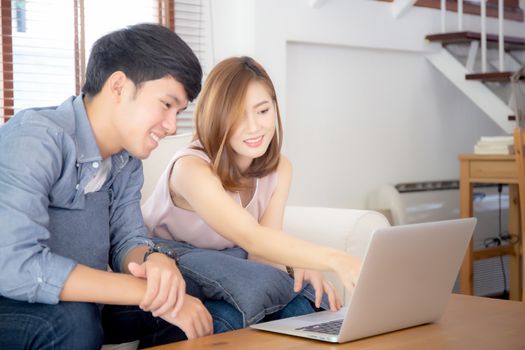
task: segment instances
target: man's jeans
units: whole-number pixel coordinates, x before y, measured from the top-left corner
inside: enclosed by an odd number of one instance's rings
[[[86,303],[65,302],[54,305],[31,303],[4,298],[0,298],[0,349],[99,349],[103,342],[103,331],[100,319],[100,311],[98,305]]]
[[[64,302],[54,305],[22,302],[0,297],[0,349],[91,349],[99,349],[103,343],[119,343],[132,341],[140,339],[140,347],[148,347],[178,341],[186,338],[183,332],[178,328],[146,312],[135,306],[106,306],[101,313],[99,305],[90,303]]]

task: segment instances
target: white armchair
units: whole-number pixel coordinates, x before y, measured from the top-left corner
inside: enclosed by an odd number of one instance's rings
[[[346,209],[338,208],[314,207],[288,206],[286,209],[283,230],[288,233],[296,237],[315,243],[346,251],[360,258],[364,257],[369,242],[372,234],[376,229],[390,225],[385,216],[377,212],[369,210]],[[327,278],[332,282],[341,296],[346,305],[349,296],[334,273],[325,273]]]

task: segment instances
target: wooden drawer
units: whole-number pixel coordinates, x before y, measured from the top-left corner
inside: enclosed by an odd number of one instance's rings
[[[470,160],[469,162],[470,182],[483,182],[500,183],[498,182],[507,183],[517,183],[517,168],[514,159],[496,160],[490,160]]]

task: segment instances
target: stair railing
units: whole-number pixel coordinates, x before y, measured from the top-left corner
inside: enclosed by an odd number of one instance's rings
[[[457,10],[458,16],[458,29],[459,31],[463,31],[463,0],[458,0],[458,6]]]
[[[512,75],[511,78],[512,93],[515,106],[515,110],[516,120],[517,126],[521,128],[525,128],[525,122],[523,99],[523,95],[520,86],[520,79],[525,76],[525,63],[521,68]]]
[[[487,70],[487,51],[486,28],[486,0],[480,0],[481,20],[481,69],[484,74]]]
[[[441,32],[444,33],[446,32],[446,0],[441,0],[440,3],[441,22]]]
[[[505,55],[504,46],[504,0],[498,0],[498,44],[499,66],[499,71],[505,71],[505,63],[504,59]],[[487,44],[486,21],[486,0],[480,0],[481,40],[481,69],[483,73],[487,72]],[[446,31],[446,0],[440,0],[441,20],[441,30],[444,34]],[[458,26],[458,30],[463,32],[463,0],[457,0]],[[478,50],[472,50],[475,52]]]
[[[499,0],[498,3],[498,40],[499,62],[499,69],[502,73],[505,69],[504,64],[504,10],[503,6],[504,0]]]

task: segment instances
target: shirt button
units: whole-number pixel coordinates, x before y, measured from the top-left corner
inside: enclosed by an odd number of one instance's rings
[[[40,277],[37,278],[38,283],[43,283],[43,279]]]
[[[97,169],[99,167],[99,163],[97,162],[93,162],[92,164],[93,168]]]
[[[79,184],[76,184],[75,189],[78,190],[79,186]]]
[[[76,167],[78,168],[79,167],[79,163],[76,163]]]

